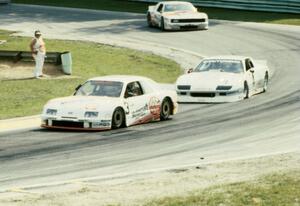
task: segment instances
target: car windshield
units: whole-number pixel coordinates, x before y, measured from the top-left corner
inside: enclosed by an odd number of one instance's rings
[[[120,97],[122,91],[123,85],[123,83],[122,82],[110,81],[99,81],[93,80],[87,82],[83,85],[76,91],[75,96],[101,96],[116,97]]]
[[[204,60],[198,65],[194,71],[195,72],[217,71],[223,72],[236,73],[242,73],[243,71],[243,66],[242,61],[238,60],[216,60],[210,59],[212,60]]]
[[[166,4],[164,10],[164,12],[168,12],[183,11],[193,11],[196,9],[190,4]]]

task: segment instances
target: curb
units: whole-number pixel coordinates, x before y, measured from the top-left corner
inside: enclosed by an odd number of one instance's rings
[[[0,120],[0,134],[3,133],[7,133],[15,131],[28,130],[28,129],[39,128],[40,124],[40,115],[33,115],[35,116],[30,116],[15,118],[10,119]]]

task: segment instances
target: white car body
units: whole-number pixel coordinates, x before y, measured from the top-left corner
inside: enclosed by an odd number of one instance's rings
[[[241,100],[250,97],[255,94],[266,91],[269,78],[269,70],[266,61],[258,61],[248,57],[236,56],[218,56],[216,57],[204,58],[196,68],[192,71],[179,77],[176,82],[176,88],[178,96],[178,102],[232,102]],[[231,63],[239,66],[239,72],[232,72],[230,67],[225,71],[221,69],[200,70],[199,68],[204,68],[210,62],[221,62],[223,66],[225,61],[227,66]]]
[[[189,2],[177,1],[163,1],[154,6],[149,6],[147,14],[147,22],[150,27],[155,26],[159,27],[163,30],[171,30],[192,29],[208,29],[208,18],[207,14],[202,12],[198,12],[196,8]]]
[[[58,98],[51,100],[45,105],[41,116],[42,122],[42,127],[49,128],[71,129],[90,130],[107,130],[113,128],[112,117],[117,108],[121,108],[123,110],[125,117],[125,126],[129,126],[159,120],[161,119],[161,110],[162,102],[167,99],[170,100],[170,115],[174,115],[177,111],[177,97],[176,92],[163,89],[159,84],[148,78],[144,77],[134,76],[119,75],[117,76],[107,76],[94,78],[87,80],[84,84],[79,86],[73,96]],[[85,85],[94,85],[99,82],[118,83],[120,84],[120,95],[115,97],[103,96],[97,96],[89,94],[84,94],[83,88],[88,88],[89,86],[82,87]],[[133,85],[141,85],[142,93],[137,96],[125,97],[128,92],[128,86]]]

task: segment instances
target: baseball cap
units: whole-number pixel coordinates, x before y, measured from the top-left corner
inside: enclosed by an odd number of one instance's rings
[[[41,34],[40,30],[36,30],[34,34],[37,35],[41,35]]]

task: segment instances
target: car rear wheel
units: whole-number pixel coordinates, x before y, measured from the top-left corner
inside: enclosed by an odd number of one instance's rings
[[[161,21],[160,27],[162,31],[165,31],[165,27],[164,18],[162,16]]]
[[[123,127],[124,127],[125,123],[125,116],[124,112],[122,108],[118,107],[119,108],[116,108],[113,114],[112,119],[112,127],[113,129],[117,129]]]
[[[172,105],[170,100],[166,98],[163,101],[161,106],[160,119],[161,120],[163,121],[168,119],[170,117],[171,113]]]
[[[249,97],[249,89],[248,84],[246,81],[244,84],[244,99],[250,98]]]
[[[264,79],[263,92],[266,92],[267,90],[269,78],[268,80],[268,73],[266,73]]]
[[[147,18],[147,22],[149,27],[153,27],[152,18],[151,20],[151,16],[148,12]]]

